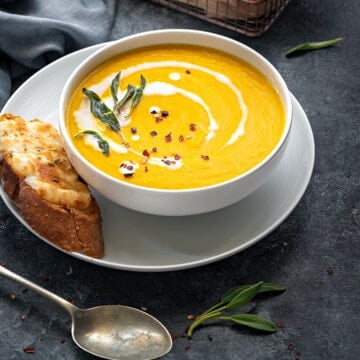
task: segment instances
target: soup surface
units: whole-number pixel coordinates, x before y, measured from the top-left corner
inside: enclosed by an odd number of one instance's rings
[[[115,57],[100,66],[79,85],[70,99],[67,110],[67,125],[76,147],[81,154],[98,168],[116,178],[138,185],[162,189],[186,189],[202,187],[226,181],[249,170],[263,160],[275,147],[283,133],[285,122],[285,111],[280,96],[264,75],[247,63],[222,52],[202,47],[175,45],[168,45],[134,50]]]

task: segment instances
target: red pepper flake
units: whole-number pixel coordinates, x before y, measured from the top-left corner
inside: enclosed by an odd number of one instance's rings
[[[184,346],[186,347],[184,348],[186,351],[191,349],[191,346],[190,345],[186,345],[188,346]]]
[[[7,261],[4,261],[0,263],[1,266],[6,267],[7,267],[8,263]]]
[[[155,147],[153,147],[152,150],[152,152],[156,153],[157,152],[157,148]]]
[[[189,127],[190,131],[194,131],[193,132],[197,130],[196,128],[196,124],[192,123],[189,125]]]
[[[172,137],[171,132],[165,136],[165,141],[168,143],[172,141]]]
[[[145,165],[145,172],[148,172],[148,167],[149,166]]]
[[[184,142],[185,139],[183,135],[180,135],[179,138],[179,142]]]
[[[11,299],[9,300],[15,300],[16,299],[16,295],[14,294],[10,294],[9,298]]]
[[[295,344],[293,343],[289,343],[287,347],[289,350],[293,350],[295,348]]]
[[[161,111],[161,116],[164,117],[168,117],[169,116],[169,112],[165,110]]]
[[[153,137],[157,135],[157,132],[154,130],[150,132],[150,135]]]
[[[209,156],[207,155],[201,155],[201,157],[202,159],[207,161],[208,159],[209,161]]]
[[[332,268],[328,268],[327,271],[328,275],[333,275],[333,269]]]
[[[123,145],[127,148],[130,148],[130,143],[126,143]]]
[[[49,280],[49,276],[45,274],[41,274],[37,277],[41,280],[44,281],[48,281]]]
[[[284,328],[285,326],[284,322],[278,322],[274,325],[276,325],[276,327],[280,328]]]
[[[213,339],[212,335],[208,334],[207,337],[208,340],[210,341],[214,340]]]
[[[191,74],[191,71],[187,69],[185,72],[187,73],[185,74]]]
[[[172,340],[175,340],[179,338],[186,338],[186,335],[183,333],[172,333],[171,336]]]
[[[35,354],[36,351],[34,347],[27,347],[23,349],[23,353],[24,352],[28,354]]]
[[[177,161],[181,159],[181,156],[179,154],[175,154],[173,155],[175,160],[177,160]]]
[[[296,352],[296,355],[295,360],[301,360],[300,353],[301,352]]]
[[[137,133],[137,129],[135,127],[131,127],[131,132],[132,134],[136,134]]]
[[[166,160],[162,159],[162,160],[166,165],[170,165],[173,163],[168,159],[164,159]]]
[[[61,339],[60,342],[61,344],[65,344],[66,343],[65,339]]]
[[[135,174],[131,173],[128,173],[124,174],[125,179],[126,178],[131,177]]]
[[[162,117],[158,117],[158,115],[155,119],[155,122],[158,123],[162,122],[163,120],[163,118]]]
[[[148,150],[146,149],[142,152],[143,156],[148,157],[150,157],[150,154]],[[129,167],[128,168],[129,170]]]

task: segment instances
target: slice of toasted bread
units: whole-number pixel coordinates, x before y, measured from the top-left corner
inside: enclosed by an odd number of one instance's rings
[[[18,204],[25,220],[37,233],[66,251],[80,252],[92,257],[101,258],[104,254],[104,243],[102,233],[102,222],[98,204],[86,185],[74,170],[66,155],[59,135],[52,125],[37,120],[25,121],[20,117],[9,114],[0,115],[0,171],[3,187],[8,196]]]

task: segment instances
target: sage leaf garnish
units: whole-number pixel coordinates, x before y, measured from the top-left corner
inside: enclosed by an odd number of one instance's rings
[[[227,292],[221,297],[220,302],[212,306],[195,319],[187,330],[187,336],[191,338],[195,329],[203,323],[210,320],[228,320],[239,324],[245,326],[262,331],[271,332],[277,331],[276,325],[269,321],[253,314],[242,313],[238,314],[228,313],[228,311],[243,307],[251,301],[257,294],[268,292],[281,292],[285,291],[285,288],[281,286],[265,283],[261,281],[255,284],[243,285],[234,288]]]
[[[82,130],[75,134],[74,138],[78,138],[84,134],[88,134],[94,136],[96,139],[99,147],[104,155],[107,156],[110,154],[110,148],[109,144],[97,131],[89,129],[84,129],[86,130]]]
[[[137,88],[134,86],[130,84],[127,86],[127,90],[124,96],[118,101],[114,104],[114,111],[118,111],[119,110],[135,95]]]
[[[146,80],[142,74],[140,79],[141,81],[140,87],[136,89],[132,103],[131,108],[132,109],[136,107],[140,101],[142,97],[144,89],[146,85]]]
[[[120,78],[121,72],[121,70],[114,78],[112,81],[111,86],[110,88],[114,104],[116,104],[118,101],[118,97],[117,97],[119,85]]]
[[[329,47],[339,42],[343,41],[343,37],[341,37],[333,39],[319,42],[309,42],[301,44],[290,49],[284,55],[289,56],[298,52],[305,51],[320,49],[324,48]]]
[[[114,113],[101,99],[95,92],[85,88],[83,88],[83,93],[89,98],[90,102],[90,108],[93,115],[101,121],[106,124],[110,126],[113,131],[120,131],[120,126],[119,122]]]

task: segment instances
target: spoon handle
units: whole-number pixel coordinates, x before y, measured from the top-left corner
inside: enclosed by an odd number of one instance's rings
[[[29,280],[19,275],[0,265],[0,275],[4,277],[19,283],[34,291],[48,299],[53,301],[62,307],[66,310],[71,314],[78,308],[72,304],[61,297],[32,282]]]

